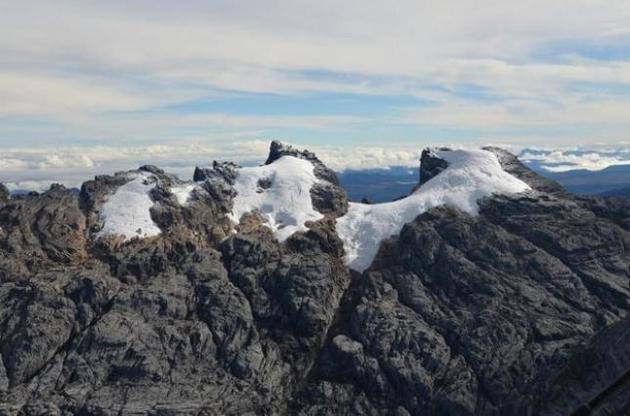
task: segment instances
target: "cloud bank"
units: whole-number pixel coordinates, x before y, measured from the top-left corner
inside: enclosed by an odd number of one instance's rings
[[[429,144],[503,143],[516,147],[615,144],[629,141],[630,121],[630,2],[620,0],[594,1],[531,0],[527,2],[410,0],[338,1],[275,0],[267,2],[236,0],[193,0],[182,2],[156,0],[89,2],[75,0],[0,2],[0,166],[5,181],[37,176],[45,171],[53,175],[60,169],[87,172],[134,163],[148,155],[172,163],[230,155],[230,145],[254,149],[271,137],[319,148],[362,148],[365,154],[346,163],[354,168],[383,162],[411,163],[416,147]],[[578,163],[594,167],[605,164],[591,158]],[[330,163],[344,165],[332,150]],[[170,158],[157,151],[160,147],[170,153]]]
[[[630,148],[605,149],[593,149],[573,148],[571,149],[525,149],[520,153],[519,158],[523,161],[546,171],[555,173],[579,170],[598,171],[613,166],[626,165],[630,165]]]
[[[127,147],[97,146],[88,148],[82,146],[53,149],[7,149],[0,157],[0,182],[4,181],[11,190],[18,189],[40,191],[49,188],[51,183],[60,183],[70,187],[79,187],[81,183],[98,174],[111,174],[117,171],[133,169],[145,164],[154,164],[185,179],[192,178],[194,167],[210,165],[213,160],[231,160],[246,165],[261,164],[267,156],[269,141],[253,141],[231,142],[223,144],[208,145],[194,144],[158,145]],[[391,166],[417,166],[421,148],[413,146],[393,148],[360,146],[349,148],[337,146],[310,146],[328,166],[336,170],[356,169],[387,168]]]
[[[195,166],[208,166],[215,160],[231,160],[246,166],[258,165],[264,161],[268,152],[269,140],[245,140],[212,144],[187,143],[139,146],[79,146],[54,148],[13,148],[5,150],[0,157],[0,180],[12,190],[45,191],[53,183],[60,183],[68,187],[80,187],[81,183],[99,174],[107,174],[136,168],[145,164],[154,164],[185,179],[191,179]],[[514,146],[507,143],[492,143],[516,153],[521,160],[535,169],[551,172],[563,172],[581,169],[594,171],[617,165],[630,165],[630,147],[609,147],[602,145],[589,148],[570,147],[566,148],[551,148]],[[419,166],[419,159],[422,149],[433,143],[424,143],[416,145],[376,146],[344,146],[324,145],[306,146],[317,154],[328,166],[337,171],[371,169],[387,169],[394,166],[405,166],[414,169]],[[478,148],[489,143],[445,144],[452,148]]]

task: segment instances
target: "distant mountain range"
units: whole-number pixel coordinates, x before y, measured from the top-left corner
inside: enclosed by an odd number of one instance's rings
[[[360,201],[364,198],[372,202],[383,202],[393,200],[409,194],[412,188],[418,183],[419,179],[418,169],[402,166],[395,166],[385,169],[347,170],[338,174],[341,185],[347,190],[349,198],[354,201]]]
[[[626,197],[630,197],[630,186],[623,188],[619,188],[604,192],[599,194],[601,196],[607,196]]]
[[[628,196],[630,192],[630,165],[618,165],[609,167],[599,171],[577,170],[555,173],[547,171],[543,169],[538,169],[534,166],[529,166],[534,170],[541,175],[559,182],[565,189],[573,193],[592,195],[621,196]]]

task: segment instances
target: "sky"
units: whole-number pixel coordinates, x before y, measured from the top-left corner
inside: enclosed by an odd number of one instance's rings
[[[430,145],[477,146],[491,143],[520,151],[526,147],[564,154],[565,149],[602,148],[622,152],[630,146],[630,1],[530,0],[526,2],[485,0],[313,1],[165,0],[52,1],[0,0],[0,181],[77,181],[89,175],[153,162],[184,171],[214,159],[263,160],[269,139],[277,139],[314,150],[337,169],[416,163],[420,148]]]

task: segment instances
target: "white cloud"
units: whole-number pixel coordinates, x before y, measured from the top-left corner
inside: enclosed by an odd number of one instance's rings
[[[337,147],[339,148],[322,147],[317,149],[317,154],[320,158],[325,163],[333,169],[340,171],[348,169],[360,169],[387,168],[393,166],[418,166],[421,151],[424,146],[409,146],[405,147],[397,146],[388,147],[384,146],[379,147],[375,146],[358,146],[354,147]]]
[[[624,148],[612,150],[604,150],[578,149],[531,150],[525,149],[518,157],[525,162],[537,162],[544,169],[550,172],[566,172],[581,169],[592,171],[602,170],[611,166],[624,165],[630,165],[630,148]]]
[[[480,82],[518,89],[524,92],[530,87],[545,88],[539,81],[570,80],[574,79],[627,81],[630,77],[627,65],[614,65],[580,62],[570,65],[552,65],[524,61],[523,57],[543,43],[556,40],[605,39],[630,27],[630,5],[624,1],[610,1],[605,8],[597,1],[573,1],[570,14],[565,2],[534,0],[524,4],[484,0],[472,3],[433,1],[402,1],[340,2],[322,1],[227,2],[222,1],[175,3],[162,1],[89,3],[69,1],[13,3],[4,8],[0,22],[0,48],[9,63],[54,71],[72,66],[91,70],[118,71],[146,81],[147,76],[179,83],[186,81],[220,88],[260,92],[277,92],[344,89],[348,83],[296,78],[286,75],[285,70],[314,69],[367,75],[412,77],[438,83],[459,82]],[[349,87],[358,91],[364,86],[357,84]]]
[[[76,152],[70,152],[62,150],[40,149],[22,149],[12,150],[10,149],[3,152],[3,154],[0,158],[0,171],[6,170],[27,169],[34,169],[41,170],[61,168],[91,168],[95,165],[92,159],[82,152],[86,151]]]
[[[134,169],[144,164],[154,164],[185,179],[190,179],[195,166],[208,166],[215,160],[231,160],[249,165],[263,162],[267,156],[269,140],[243,140],[211,144],[195,142],[141,146],[83,146],[51,148],[15,148],[5,150],[0,158],[0,182],[4,182],[11,190],[19,189],[41,191],[49,188],[52,183],[61,183],[68,187],[80,187],[81,183],[99,174],[111,174],[117,171]],[[578,169],[598,170],[615,165],[630,164],[630,142],[613,148],[604,145],[589,147],[543,148],[539,147],[523,148],[506,143],[496,142],[493,144],[506,148],[516,154],[526,163],[533,163],[550,172],[561,172]],[[394,166],[407,166],[415,170],[419,165],[419,158],[423,148],[435,144],[420,141],[415,144],[370,146],[336,146],[324,145],[306,146],[315,152],[322,161],[334,170],[387,168]],[[490,142],[447,144],[450,148],[477,148]],[[298,149],[305,147],[297,144]]]
[[[597,1],[573,1],[569,14],[565,2],[536,0],[522,4],[484,0],[472,3],[436,1],[399,1],[394,5],[387,1],[322,1],[314,3],[305,0],[264,2],[191,1],[184,4],[161,1],[89,3],[68,1],[44,2],[24,1],[3,9],[5,32],[13,35],[2,43],[10,48],[22,44],[24,53],[37,56],[69,54],[109,65],[146,69],[174,68],[182,64],[210,62],[231,62],[273,68],[320,68],[361,73],[414,75],[436,59],[459,57],[519,57],[544,40],[601,37],[628,27],[628,5],[625,1],[611,0],[605,8]],[[40,30],[24,30],[36,25]]]
[[[559,96],[556,102],[544,102],[529,100],[516,99],[501,103],[495,102],[483,103],[460,100],[452,100],[438,103],[434,106],[404,110],[395,121],[411,124],[434,125],[462,129],[494,130],[523,127],[538,127],[547,126],[551,127],[601,125],[630,127],[630,120],[627,115],[630,107],[630,98],[617,100],[582,100]]]
[[[71,181],[69,182],[58,180],[25,180],[21,181],[12,181],[4,183],[10,192],[20,191],[18,192],[29,191],[41,192],[49,189],[51,185],[56,183],[61,184],[67,187],[72,187],[77,184]]]
[[[270,142],[261,140],[244,141],[210,144],[190,143],[118,147],[119,146],[65,147],[56,149],[40,148],[21,149],[17,148],[5,150],[0,158],[0,181],[6,181],[13,188],[33,190],[42,190],[48,188],[52,182],[59,182],[76,188],[84,181],[98,174],[111,174],[116,171],[134,169],[143,164],[155,164],[184,178],[192,177],[194,166],[209,166],[213,160],[231,160],[247,164],[264,162]],[[422,146],[369,147],[312,146],[310,148],[330,167],[337,170],[352,169],[385,168],[392,166],[417,166]]]
[[[11,71],[0,71],[0,114],[21,116],[26,115],[34,115],[41,116],[51,115],[66,116],[108,111],[124,111],[142,108],[148,104],[148,98],[122,91],[115,87],[104,85],[96,80],[88,81],[80,79]]]
[[[620,1],[577,0],[568,5],[560,0],[533,0],[521,3],[492,0],[469,2],[434,0],[368,1],[302,0],[261,2],[224,0],[173,2],[158,0],[87,2],[73,0],[0,2],[0,117],[23,123],[10,131],[0,131],[0,141],[12,140],[14,132],[32,136],[37,121],[62,123],[66,138],[131,140],[196,136],[207,125],[251,131],[278,127],[366,129],[366,124],[398,123],[495,132],[502,129],[523,129],[549,126],[568,127],[589,125],[582,138],[612,141],[627,138],[628,124],[623,117],[630,100],[627,91],[576,91],[571,88],[575,83],[630,84],[630,60],[621,58],[595,60],[580,54],[580,46],[588,42],[623,48],[630,30],[630,2]],[[227,111],[201,115],[170,112],[166,108],[179,103],[237,93],[303,95],[318,92],[340,92],[358,94],[387,94],[427,98],[436,102],[436,107],[404,112],[400,119],[383,114],[356,116],[350,109],[330,115],[324,107],[319,114],[297,115],[291,111],[273,116],[232,114]],[[468,99],[461,87],[473,84],[495,100],[488,103]],[[547,57],[536,54],[548,47]],[[553,44],[569,45],[554,51]]]

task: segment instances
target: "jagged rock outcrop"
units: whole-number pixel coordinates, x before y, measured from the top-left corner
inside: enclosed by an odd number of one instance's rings
[[[10,193],[8,189],[4,184],[0,183],[0,204],[3,204],[7,202],[10,198]]]
[[[541,192],[556,194],[561,194],[566,197],[568,196],[566,192],[557,182],[543,177],[535,173],[518,160],[516,156],[503,149],[496,147],[485,147],[482,149],[490,151],[496,155],[504,170],[529,184],[532,188]]]
[[[356,280],[351,309],[342,326],[336,332],[317,366],[317,379],[323,380],[310,386],[317,392],[326,382],[348,394],[348,384],[362,392],[384,413],[400,406],[412,414],[473,414],[481,410],[487,415],[509,400],[515,400],[536,374],[599,329],[610,315],[617,317],[617,307],[610,307],[588,291],[575,273],[561,262],[527,240],[511,234],[486,219],[476,220],[451,209],[441,208],[425,214],[404,228],[400,235],[384,248],[375,266],[364,275],[365,279]]]
[[[290,145],[284,144],[275,140],[271,142],[268,157],[264,164],[269,165],[281,157],[286,156],[291,156],[307,160],[313,164],[314,168],[314,172],[317,177],[334,185],[338,185],[339,184],[336,173],[325,165],[314,153],[307,150],[299,150]]]
[[[332,214],[335,216],[340,216],[346,214],[348,207],[348,199],[347,194],[344,189],[340,187],[336,173],[325,165],[315,154],[307,150],[299,150],[289,145],[284,144],[278,141],[272,141],[270,147],[270,152],[265,164],[269,164],[284,156],[291,156],[307,160],[313,164],[315,176],[321,180],[311,189],[311,195],[315,209],[325,214]]]
[[[566,362],[578,363],[585,346],[602,330],[627,317],[630,281],[630,236],[624,228],[629,201],[588,201],[570,196],[555,184],[541,179],[508,154],[493,148],[504,168],[531,185],[535,192],[520,196],[496,196],[482,200],[478,218],[444,206],[430,210],[405,226],[399,235],[384,243],[372,266],[360,277],[353,280],[342,302],[343,319],[331,331],[308,383],[292,406],[298,414],[353,414],[359,402],[365,414],[471,415],[539,414],[540,403],[546,403],[546,390],[530,393],[535,386],[555,386],[582,382],[566,376]],[[579,399],[567,391],[565,401],[549,404],[553,414],[570,414],[592,399],[591,392],[604,390],[630,367],[620,363],[613,372],[593,371],[597,387],[583,392]],[[447,166],[424,153],[429,177]],[[630,403],[630,390],[615,397],[614,410]],[[560,371],[569,380],[548,377]],[[598,403],[603,410],[609,405]]]
[[[193,176],[193,180],[196,182],[216,179],[229,184],[233,184],[236,176],[236,169],[238,165],[232,162],[222,162],[214,161],[211,168],[204,168],[196,167]]]
[[[80,207],[75,193],[60,185],[52,185],[48,191],[36,196],[28,195],[13,198],[0,208],[0,249],[5,263],[16,270],[24,268],[36,269],[48,263],[71,264],[80,264],[86,256],[86,223],[85,216]]]
[[[145,166],[136,171],[98,177],[84,184],[79,196],[58,186],[40,196],[19,197],[0,209],[1,274],[0,287],[0,413],[49,414],[151,414],[162,412],[184,414],[284,414],[290,397],[296,391],[317,356],[351,275],[342,262],[343,250],[331,216],[312,224],[308,232],[295,234],[282,244],[254,219],[236,229],[228,217],[234,195],[233,184],[236,164],[218,163],[200,173],[184,204],[172,195],[179,182],[156,167]],[[148,175],[145,180],[155,186],[150,190],[152,220],[162,229],[158,236],[128,240],[100,238],[98,232],[103,226],[102,207],[108,197],[142,173]]]
[[[0,203],[0,414],[50,415],[261,414],[274,415],[550,415],[623,413],[630,403],[627,330],[630,305],[630,201],[573,197],[554,183],[539,178],[508,153],[491,147],[505,170],[531,185],[531,193],[483,198],[476,216],[443,206],[424,212],[383,243],[373,264],[361,274],[344,266],[344,246],[335,229],[335,219],[347,211],[348,200],[333,173],[312,153],[273,142],[267,164],[287,155],[311,161],[320,183],[311,189],[312,206],[325,216],[280,243],[264,224],[263,211],[244,215],[237,224],[231,219],[238,165],[224,162],[195,170],[194,183],[185,183],[151,165],[84,183],[80,195],[56,185],[41,195],[20,196]],[[103,237],[103,206],[113,193],[140,176],[147,184],[151,218],[161,232],[146,238]],[[423,160],[423,184],[448,166],[429,151]],[[270,187],[262,181],[260,193]]]
[[[441,172],[448,167],[448,162],[442,159],[434,153],[433,149],[430,148],[422,150],[421,157],[419,185],[420,186],[428,181],[437,175]],[[449,150],[446,148],[439,148],[445,150]]]
[[[598,333],[586,346],[570,357],[566,364],[559,369],[552,369],[541,377],[540,382],[532,385],[532,390],[521,398],[522,407],[517,409],[521,414],[552,415],[620,415],[627,414],[630,375],[629,330],[630,318],[625,318],[619,322]]]

